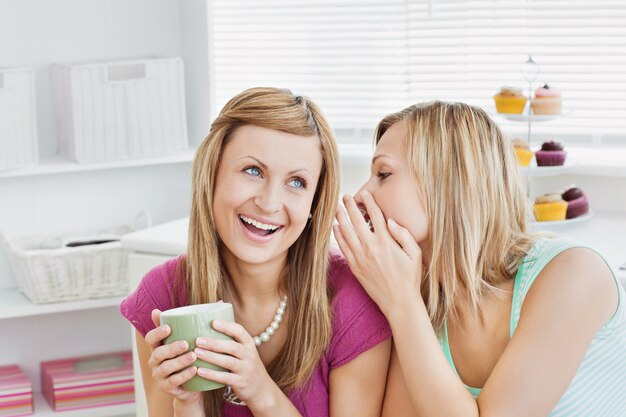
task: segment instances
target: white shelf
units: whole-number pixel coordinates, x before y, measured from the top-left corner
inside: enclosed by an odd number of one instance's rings
[[[6,319],[40,315],[92,309],[117,306],[123,299],[123,297],[115,297],[66,302],[43,304],[34,304],[24,295],[17,289],[0,290],[0,319]]]
[[[89,408],[70,411],[54,411],[45,399],[41,393],[34,393],[34,416],[39,417],[82,417],[86,416],[93,417],[118,417],[135,416],[135,403],[113,405],[109,406]]]
[[[551,114],[541,115],[529,114],[531,115],[525,114],[518,114],[500,113],[496,113],[500,116],[508,120],[515,121],[522,121],[526,122],[529,121],[538,122],[554,120],[562,116],[560,114]]]
[[[57,156],[47,156],[41,158],[39,164],[34,166],[8,170],[0,170],[0,179],[5,178],[25,177],[54,174],[59,174],[113,169],[172,164],[189,162],[193,160],[195,150],[189,150],[187,151],[166,156],[103,162],[99,163],[81,164],[70,161]]]
[[[557,221],[537,221],[532,218],[529,224],[531,228],[539,230],[544,229],[548,230],[554,227],[562,228],[578,223],[585,222],[593,217],[593,212],[590,210],[589,212],[581,216],[570,219],[563,220]]]
[[[578,165],[578,161],[574,161],[566,160],[564,165],[558,166],[537,166],[535,161],[533,158],[532,164],[527,167],[519,167],[522,175],[532,177],[544,177],[560,175],[565,173],[577,165]]]

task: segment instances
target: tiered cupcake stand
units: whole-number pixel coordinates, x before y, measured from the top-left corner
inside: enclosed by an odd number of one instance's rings
[[[559,114],[541,115],[536,115],[532,113],[530,102],[532,95],[533,83],[540,72],[539,66],[534,61],[530,55],[528,59],[523,65],[521,69],[525,79],[528,81],[529,100],[527,106],[521,114],[517,114],[497,113],[499,116],[511,121],[527,123],[527,141],[530,147],[532,143],[532,126],[533,122],[542,122],[554,120],[561,116]],[[563,166],[537,166],[534,157],[529,167],[520,167],[521,174],[526,177],[527,193],[528,197],[531,198],[531,177],[545,177],[561,175],[565,173],[571,168],[576,165],[574,161],[567,160]],[[536,230],[541,229],[549,230],[553,228],[559,228],[588,220],[594,215],[590,209],[586,214],[572,219],[557,221],[544,221],[540,222],[536,221],[532,215],[529,220],[531,228]]]

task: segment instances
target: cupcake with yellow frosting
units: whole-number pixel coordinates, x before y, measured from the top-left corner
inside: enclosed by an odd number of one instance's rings
[[[523,94],[521,89],[507,86],[503,86],[497,94],[493,96],[496,107],[497,113],[520,114],[523,112],[527,99]]]
[[[526,167],[530,166],[531,161],[533,157],[533,153],[530,149],[528,142],[521,139],[516,138],[511,141],[513,145],[517,161],[519,166]]]
[[[567,202],[563,200],[560,194],[546,194],[536,198],[533,208],[535,218],[538,222],[547,221],[558,221],[565,220],[568,206]]]

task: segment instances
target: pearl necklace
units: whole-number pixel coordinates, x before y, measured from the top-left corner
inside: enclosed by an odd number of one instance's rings
[[[274,316],[273,320],[263,333],[257,336],[253,337],[254,342],[257,347],[264,343],[269,342],[270,338],[276,331],[279,327],[282,320],[287,307],[287,298],[285,295],[282,299],[276,311],[276,315]]]
[[[276,331],[279,327],[287,307],[287,298],[285,295],[281,301],[272,322],[270,324],[266,329],[266,330],[259,335],[253,337],[254,342],[257,347],[264,343],[268,342],[270,338]],[[239,399],[232,389],[232,386],[227,385],[223,395],[224,400],[229,403],[240,406],[246,406],[245,402]]]

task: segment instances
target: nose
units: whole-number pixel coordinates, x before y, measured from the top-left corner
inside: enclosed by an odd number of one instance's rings
[[[281,209],[282,205],[281,196],[281,188],[280,184],[273,184],[272,182],[268,181],[264,187],[260,188],[258,193],[255,196],[253,200],[256,206],[260,208],[263,212],[268,214],[277,212]]]
[[[361,191],[366,190],[372,194],[373,194],[373,186],[371,185],[372,179],[370,178],[362,185],[356,193],[354,197],[355,202],[359,205],[362,205],[363,203],[361,196]]]

